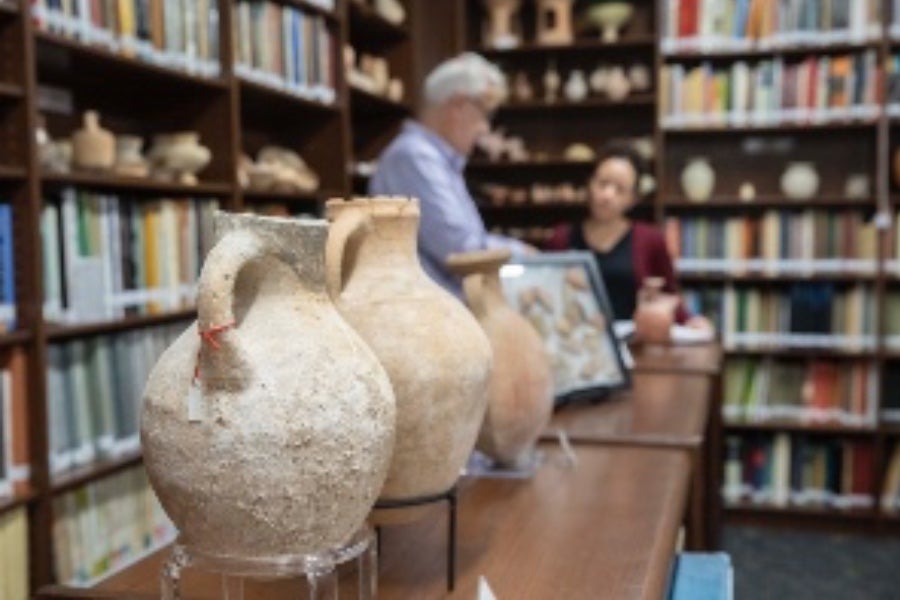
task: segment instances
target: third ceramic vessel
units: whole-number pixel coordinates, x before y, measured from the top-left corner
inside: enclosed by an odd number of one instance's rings
[[[461,302],[433,282],[420,266],[416,249],[419,215],[418,200],[404,198],[366,198],[349,201],[332,200],[327,203],[327,215],[332,224],[328,245],[329,288],[342,315],[370,345],[390,376],[397,400],[396,440],[391,466],[380,498],[386,500],[405,500],[445,492],[454,485],[474,445],[485,411],[492,357],[490,344],[478,324]]]
[[[389,378],[369,348],[339,315],[326,293],[325,264],[326,222],[219,214],[216,220],[217,243],[205,260],[198,288],[198,319],[164,352],[151,373],[144,393],[141,432],[144,460],[150,480],[164,508],[181,533],[181,541],[195,553],[219,559],[268,560],[323,552],[342,544],[363,524],[384,482],[393,445],[395,406]]]
[[[491,379],[488,407],[477,443],[477,448],[502,465],[513,466],[526,462],[537,439],[549,421],[553,406],[553,381],[548,361],[541,339],[530,323],[506,302],[499,277],[499,269],[509,259],[510,251],[498,249],[451,255],[447,263],[454,272],[462,276],[467,303],[486,333],[494,352],[494,367]]]

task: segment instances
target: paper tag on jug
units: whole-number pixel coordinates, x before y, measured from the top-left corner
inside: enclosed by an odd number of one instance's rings
[[[202,422],[205,417],[205,403],[203,398],[201,386],[199,382],[192,382],[189,387],[188,400],[188,418],[189,422]]]

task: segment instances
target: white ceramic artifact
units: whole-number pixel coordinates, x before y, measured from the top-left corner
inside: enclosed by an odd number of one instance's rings
[[[384,482],[393,446],[395,403],[388,376],[370,349],[339,315],[326,292],[325,246],[328,230],[325,221],[286,219],[219,213],[216,218],[217,243],[205,260],[198,287],[198,319],[162,355],[150,375],[144,392],[141,431],[144,461],[152,485],[165,510],[180,531],[181,541],[198,553],[217,558],[262,559],[323,552],[344,543],[362,525]],[[199,379],[193,384],[196,365]]]
[[[704,157],[695,157],[688,162],[681,174],[681,185],[686,197],[693,202],[704,202],[709,200],[712,194],[715,183],[715,173],[708,160]]]
[[[819,176],[814,166],[811,162],[801,161],[796,161],[790,163],[780,178],[780,187],[784,195],[788,198],[794,200],[803,200],[812,198],[818,190],[819,182]]]

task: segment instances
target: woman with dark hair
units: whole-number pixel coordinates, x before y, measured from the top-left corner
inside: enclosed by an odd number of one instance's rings
[[[673,265],[662,233],[652,225],[632,221],[627,214],[639,198],[638,190],[643,167],[643,160],[631,146],[610,146],[602,154],[596,164],[588,184],[588,217],[580,223],[558,226],[548,246],[549,249],[590,250],[595,256],[617,320],[632,319],[636,309],[638,293],[653,278],[663,279],[662,292],[676,295],[678,291]],[[701,315],[690,316],[680,301],[675,312],[675,321],[693,328],[712,331],[712,324]]]

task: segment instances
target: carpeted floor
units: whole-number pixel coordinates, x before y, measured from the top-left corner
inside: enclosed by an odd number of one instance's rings
[[[730,554],[734,568],[735,600],[770,600],[900,600],[900,539],[762,528],[729,526],[725,530],[723,539],[725,551]]]

